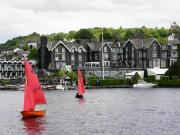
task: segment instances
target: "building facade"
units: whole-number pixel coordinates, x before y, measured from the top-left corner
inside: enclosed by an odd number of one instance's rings
[[[55,70],[63,68],[68,69],[66,68],[70,68],[73,70],[77,70],[77,66],[85,70],[89,73],[89,71],[97,71],[98,76],[102,76],[102,69],[107,74],[112,74],[123,75],[130,70],[142,70],[146,68],[167,68],[173,64],[178,58],[177,47],[180,43],[180,41],[169,41],[167,45],[162,45],[154,38],[146,38],[140,37],[142,38],[134,38],[128,39],[125,43],[117,42],[84,42],[82,43],[74,41],[72,42],[68,41],[60,40],[56,42],[46,42],[44,46],[44,50],[40,49],[38,50],[42,53],[48,54],[44,61],[47,65],[45,69],[51,70]],[[43,60],[40,60],[41,66]],[[45,59],[44,55],[41,59]],[[122,70],[124,72],[118,72]]]

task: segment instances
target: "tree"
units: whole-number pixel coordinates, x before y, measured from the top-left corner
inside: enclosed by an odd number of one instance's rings
[[[77,73],[70,71],[69,70],[68,75],[71,79],[71,80],[76,81],[77,79]]]
[[[175,62],[166,72],[165,74],[171,77],[174,76],[179,76],[180,78],[180,63],[179,62]]]
[[[144,78],[148,78],[148,73],[146,68],[144,71]]]
[[[138,72],[136,72],[132,79],[134,81],[138,82],[138,79],[140,79],[140,74],[139,76]]]
[[[86,29],[82,29],[78,31],[75,36],[76,39],[93,39],[93,35],[90,30]]]
[[[30,54],[29,52],[28,58],[31,59],[36,60],[37,58],[37,52],[38,52],[36,48],[33,48],[29,50]]]

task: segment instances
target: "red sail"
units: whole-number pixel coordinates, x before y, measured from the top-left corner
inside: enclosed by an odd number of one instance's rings
[[[35,107],[36,104],[46,104],[46,101],[43,90],[42,89],[36,74],[34,72],[32,67],[29,62],[28,62],[26,58],[24,61],[25,68],[26,84],[25,88],[24,105],[24,111],[28,111],[33,109],[34,110],[33,106]]]
[[[24,101],[24,111],[30,111],[34,110],[35,106],[34,100],[32,92],[26,84],[25,88]]]
[[[80,69],[78,67],[78,93],[79,95],[83,95],[84,91],[85,93],[84,87],[84,83],[82,75]]]

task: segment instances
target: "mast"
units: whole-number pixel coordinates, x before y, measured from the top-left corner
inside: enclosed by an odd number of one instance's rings
[[[102,77],[104,81],[104,59],[103,46],[104,42],[103,35],[103,28],[102,31]]]

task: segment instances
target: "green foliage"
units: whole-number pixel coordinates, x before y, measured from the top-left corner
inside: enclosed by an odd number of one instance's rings
[[[178,76],[172,76],[172,80],[169,79],[169,76],[161,76],[161,78],[158,82],[158,86],[165,87],[179,87],[180,85],[180,80]]]
[[[133,81],[137,82],[138,80],[139,78],[140,80],[140,77],[138,73],[139,72],[136,72],[132,79]]]
[[[71,79],[71,80],[76,81],[77,79],[77,73],[72,71],[70,71],[69,70],[68,75]]]
[[[160,79],[162,81],[169,81],[169,76],[161,76]]]
[[[11,80],[8,80],[0,79],[0,85],[7,85],[11,84],[10,81]]]
[[[143,79],[147,82],[156,82],[155,75],[150,75],[146,78]]]
[[[93,39],[93,34],[90,30],[86,29],[81,29],[75,34],[75,38],[78,39]]]
[[[132,85],[136,82],[131,81],[133,80],[127,79],[112,79],[114,78],[108,79],[103,79],[105,80],[101,79],[96,79],[98,78],[94,79],[89,79],[89,85],[92,86],[103,86],[118,85]]]
[[[49,35],[47,35],[49,41],[56,41],[63,38],[70,40],[73,39],[91,39],[99,41],[101,41],[102,31],[103,30],[104,41],[105,40],[110,40],[108,41],[115,40],[125,41],[129,38],[136,34],[140,34],[144,36],[146,38],[151,38],[153,37],[157,39],[160,44],[164,44],[167,43],[167,36],[171,34],[170,33],[169,29],[163,28],[165,27],[159,28],[146,28],[144,25],[143,27],[137,28],[125,28],[119,27],[118,29],[110,28],[104,28],[98,27],[83,29],[78,30],[80,31],[71,31],[68,33],[58,32],[60,33],[53,33]],[[0,47],[6,48],[5,47],[13,48],[21,46],[19,45],[21,44],[25,45],[30,41],[40,41],[40,36],[39,34],[34,32],[34,33],[31,34],[26,36],[21,36],[14,38],[11,40],[9,40],[1,46]],[[178,26],[178,29],[175,30],[175,33],[180,33],[180,30]]]
[[[34,48],[30,49],[29,53],[30,52],[28,56],[29,60],[30,59],[36,60],[37,59],[37,55],[38,51],[37,48]]]
[[[34,41],[38,42],[40,39],[40,35],[37,33],[35,32],[26,36],[19,36],[10,40],[9,40],[5,43],[0,46],[0,48],[15,48],[19,47],[22,48],[25,44],[26,46],[29,41]]]
[[[176,80],[174,81],[179,80],[179,77],[177,76],[172,76],[172,80]]]
[[[179,76],[180,78],[180,63],[179,62],[175,62],[166,72],[165,75],[170,76]]]
[[[148,78],[148,73],[146,68],[144,71],[144,78]]]
[[[97,76],[94,74],[90,76],[89,79],[97,79]]]

